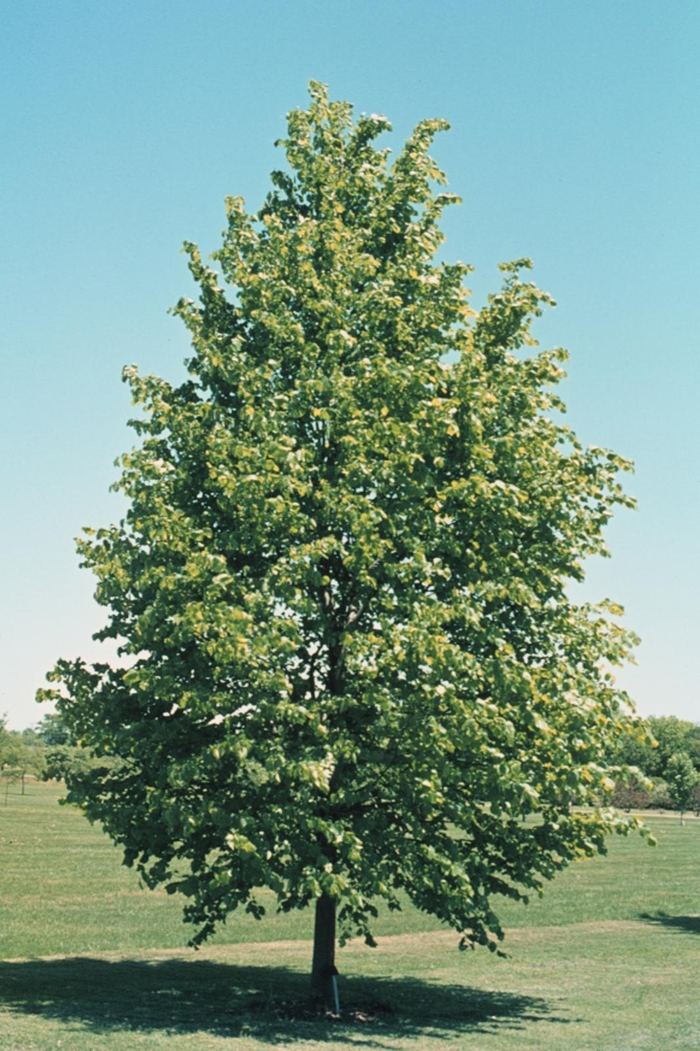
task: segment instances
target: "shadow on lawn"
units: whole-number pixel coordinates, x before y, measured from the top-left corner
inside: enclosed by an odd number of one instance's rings
[[[302,1010],[308,988],[308,976],[283,967],[248,967],[208,961],[109,961],[82,957],[0,963],[0,1005],[10,1011],[84,1025],[96,1032],[123,1030],[177,1033],[207,1032],[221,1036],[255,1035],[271,1044],[313,1039],[320,1042],[342,1038],[352,1044],[382,1047],[382,1037],[418,1036],[441,1038],[467,1031],[496,1032],[503,1028],[522,1028],[525,1022],[569,1021],[553,1015],[544,999],[405,978],[342,977],[343,1018],[337,1021]]]
[[[654,913],[641,913],[640,919],[666,927],[677,929],[686,933],[696,934],[700,934],[700,916],[684,915],[673,916],[661,911]]]

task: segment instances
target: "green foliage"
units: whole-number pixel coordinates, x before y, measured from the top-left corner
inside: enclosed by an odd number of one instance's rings
[[[39,777],[43,774],[45,758],[42,742],[32,730],[19,731],[7,731],[4,720],[0,720],[0,778],[4,784],[4,799],[7,804],[10,786],[21,782],[23,794],[26,775]]]
[[[671,757],[667,765],[667,783],[668,791],[677,809],[683,812],[687,807],[692,795],[694,788],[700,779],[688,754],[684,752],[678,752]]]
[[[613,743],[613,748],[610,758],[611,762],[617,762],[637,769],[644,775],[648,777],[654,776],[658,767],[657,742],[649,724],[649,720],[640,719],[630,722],[623,732]]]
[[[0,716],[0,765],[4,764],[4,757],[8,746],[9,734],[6,728],[6,716]]]
[[[38,725],[35,732],[45,749],[43,774],[44,780],[67,781],[71,775],[83,775],[92,769],[105,767],[105,762],[95,756],[92,750],[81,743],[72,729],[63,719],[59,712],[47,714]]]
[[[48,747],[44,754],[44,766],[42,775],[45,780],[68,781],[72,778],[82,776],[93,770],[100,770],[104,772],[109,766],[114,766],[114,761],[107,763],[103,760],[95,756],[91,749],[78,745],[63,744]]]
[[[670,792],[668,782],[672,777],[674,756],[681,752],[687,756],[696,772],[700,771],[700,725],[672,716],[653,717],[632,722],[614,745],[613,760],[627,767],[636,768],[637,773],[630,773],[624,781],[618,782],[613,797],[614,805],[639,809],[651,807],[677,808],[674,794]],[[692,788],[683,807],[684,808],[693,797]]]
[[[59,713],[49,713],[44,716],[36,728],[35,733],[47,748],[58,746],[74,746],[78,744],[71,730],[65,723]]]
[[[624,662],[634,639],[618,625],[615,605],[576,605],[566,592],[588,555],[606,553],[601,533],[615,505],[630,506],[617,477],[629,464],[605,449],[585,448],[555,415],[564,351],[536,352],[529,325],[551,298],[520,276],[528,260],[505,264],[503,287],[477,315],[470,309],[463,264],[435,263],[441,212],[457,198],[436,189],[446,181],[427,151],[444,121],[421,122],[394,162],[372,142],[390,126],[384,117],[360,117],[312,83],[310,109],[289,116],[286,170],[272,173],[273,188],[258,215],[249,215],[240,197],[227,199],[228,225],[215,270],[204,264],[195,245],[186,245],[201,301],[181,300],[176,309],[193,337],[189,381],[179,386],[124,370],[142,415],[132,422],[142,444],[123,458],[119,487],[130,503],[123,523],[88,533],[79,546],[109,617],[100,638],[119,640],[128,667],[60,660],[44,697],[56,701],[62,722],[104,762],[89,771],[67,773],[69,799],[102,824],[149,884],[185,893],[198,943],[240,905],[256,916],[263,910],[254,888],[269,887],[283,912],[304,906],[325,892],[338,902],[341,935],[370,934],[378,898],[398,908],[400,892],[477,943],[503,936],[493,897],[521,898],[578,856],[602,852],[606,833],[635,824],[607,812],[581,813],[571,802],[593,803],[613,787],[602,757],[628,724],[626,700],[606,668]]]
[[[653,752],[655,760],[649,772],[652,776],[667,778],[669,764],[673,756],[679,752],[686,753],[695,767],[700,769],[700,726],[689,721],[680,719],[674,716],[666,716],[658,717],[652,716],[647,721],[656,744]]]

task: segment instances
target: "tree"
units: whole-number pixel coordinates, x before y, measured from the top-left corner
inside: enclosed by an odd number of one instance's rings
[[[535,352],[529,325],[551,299],[520,276],[528,260],[505,264],[503,287],[478,314],[469,306],[465,264],[436,263],[441,211],[456,201],[427,150],[444,121],[420,123],[394,162],[373,141],[391,126],[383,116],[360,116],[312,82],[310,109],[291,112],[284,146],[289,168],[272,173],[272,189],[258,215],[247,214],[242,198],[227,199],[228,227],[213,270],[190,242],[186,246],[201,301],[181,300],[175,310],[192,334],[190,378],[179,386],[124,370],[141,415],[131,423],[142,443],[123,458],[119,488],[130,502],[125,519],[78,542],[84,563],[98,576],[96,600],[109,611],[99,638],[119,640],[128,667],[60,660],[49,691],[67,728],[106,761],[93,770],[68,776],[68,798],[103,825],[147,883],[184,893],[197,945],[237,907],[262,915],[256,888],[271,887],[282,911],[316,904],[312,986],[326,1000],[335,966],[335,937],[363,936],[371,944],[377,901],[399,909],[401,893],[463,933],[462,945],[496,944],[503,935],[494,898],[524,898],[575,857],[604,851],[605,834],[634,827],[634,819],[571,806],[596,801],[614,785],[601,757],[629,721],[627,702],[607,668],[624,661],[634,640],[617,622],[618,607],[576,605],[565,590],[589,555],[606,553],[601,533],[614,505],[631,505],[616,476],[630,465],[611,452],[583,446],[555,416],[564,351]]]
[[[688,754],[684,752],[678,752],[672,756],[668,763],[666,774],[669,794],[674,804],[680,812],[680,824],[684,825],[684,814],[693,793],[693,789],[700,779]]]
[[[684,752],[694,761],[694,765],[700,764],[700,727],[687,720],[680,719],[674,716],[650,716],[648,723],[656,743],[654,751],[655,763],[652,773],[666,779],[669,762],[677,752]]]
[[[40,776],[42,772],[44,759],[43,747],[30,729],[21,732],[5,730],[4,724],[0,722],[0,775],[5,783],[5,803],[8,802],[10,784],[21,783],[21,794],[25,795],[25,782],[27,774],[35,776]]]
[[[682,751],[688,754],[696,768],[700,767],[700,725],[672,716],[651,716],[644,720],[638,720],[619,738],[614,747],[614,759],[626,765],[637,767],[650,777],[665,778],[669,762],[675,754]]]

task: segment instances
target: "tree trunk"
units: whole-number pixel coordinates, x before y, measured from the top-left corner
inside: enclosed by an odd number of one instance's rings
[[[335,965],[336,919],[336,901],[324,892],[316,901],[311,983],[311,992],[313,1000],[331,1010],[335,1010],[336,1004],[333,978],[338,974]]]

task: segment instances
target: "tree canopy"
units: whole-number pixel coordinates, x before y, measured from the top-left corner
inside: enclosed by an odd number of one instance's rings
[[[673,756],[680,752],[687,753],[696,769],[700,769],[700,725],[672,716],[650,716],[645,719],[643,724],[632,725],[614,744],[612,759],[630,767],[637,767],[646,777],[665,780],[668,776],[669,763]]]
[[[629,464],[610,451],[584,447],[559,417],[564,351],[537,351],[529,326],[552,299],[523,276],[528,260],[504,264],[502,288],[476,313],[465,287],[469,266],[437,261],[442,209],[457,202],[428,151],[444,120],[422,121],[394,160],[373,142],[391,127],[384,116],[360,116],[312,82],[310,107],[290,113],[283,147],[287,159],[260,211],[249,214],[241,197],[227,198],[228,226],[211,268],[193,243],[186,245],[200,300],[181,300],[175,309],[193,338],[188,380],[178,386],[128,367],[124,373],[141,413],[132,423],[141,443],[123,458],[119,488],[130,504],[123,522],[87,533],[78,545],[84,562],[98,577],[96,599],[108,612],[101,639],[118,639],[126,666],[59,660],[44,697],[56,700],[62,723],[105,762],[68,778],[69,798],[102,824],[148,883],[183,892],[199,943],[238,906],[260,915],[256,887],[272,888],[283,911],[321,902],[338,918],[341,937],[360,934],[370,941],[378,901],[399,907],[402,893],[461,932],[466,944],[499,940],[498,895],[521,899],[576,857],[603,851],[605,834],[635,823],[597,807],[613,784],[603,758],[630,719],[627,697],[616,688],[610,668],[626,660],[634,639],[619,626],[617,606],[577,604],[566,590],[590,555],[605,553],[603,530],[615,505],[630,506],[617,477]]]
[[[21,783],[21,794],[25,793],[25,780],[28,775],[37,777],[43,775],[45,758],[42,742],[36,733],[31,728],[23,731],[8,730],[5,723],[5,717],[0,717],[0,781],[4,781],[4,800],[7,804],[10,784]]]
[[[694,789],[700,779],[689,755],[684,752],[676,752],[669,760],[667,768],[668,786],[669,793],[674,804],[680,812],[680,820],[683,825],[683,814],[689,803]]]

